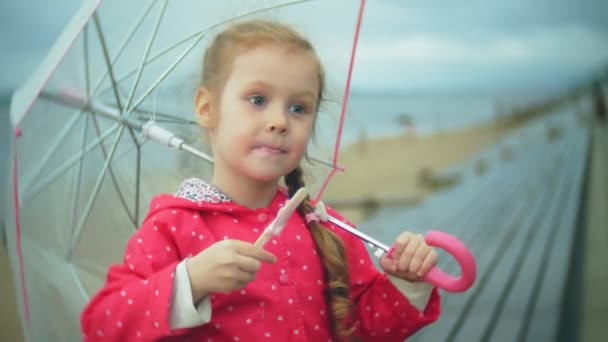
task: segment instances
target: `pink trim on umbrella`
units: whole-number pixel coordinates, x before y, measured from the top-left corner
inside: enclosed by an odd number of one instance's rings
[[[24,266],[24,263],[21,240],[20,214],[19,203],[18,170],[17,145],[17,139],[22,136],[22,131],[20,128],[16,128],[14,133],[13,142],[13,197],[14,205],[15,225],[16,243],[20,277],[20,288],[22,293],[25,322],[28,332],[30,328],[30,323],[29,302],[27,292]]]
[[[27,286],[26,282],[21,237],[19,201],[18,172],[17,147],[17,140],[22,134],[22,130],[17,126],[14,131],[13,142],[13,194],[15,223],[16,243],[18,258],[18,262],[20,277],[20,284],[23,300],[23,306],[25,323],[25,327],[28,333],[31,331],[31,323],[29,305],[29,301],[27,293]],[[38,97],[42,91],[47,85],[59,67],[68,50],[73,46],[84,28],[84,22],[78,32],[72,36],[70,41],[60,57],[51,68],[51,72],[46,75],[39,86],[36,90],[36,95],[29,99],[24,113],[28,113],[34,105],[34,99]],[[92,6],[91,11],[87,13],[85,22],[87,22],[100,5],[101,1],[96,1]],[[24,116],[22,116],[12,124],[18,126]],[[47,56],[43,64],[54,61]],[[75,17],[72,20],[75,24],[77,19]],[[55,48],[57,44],[51,50],[51,55]],[[38,73],[45,69],[41,69],[36,72]],[[13,95],[13,104],[15,99],[15,95]],[[11,111],[13,110],[11,104]]]
[[[358,15],[354,39],[352,49],[346,83],[344,93],[339,122],[337,135],[334,150],[332,164],[332,169],[330,173],[327,177],[316,197],[312,202],[313,205],[319,201],[334,174],[338,171],[344,171],[344,168],[337,165],[338,161],[340,144],[342,135],[343,128],[350,90],[352,75],[356,53],[363,16],[365,4],[365,0],[361,0]]]

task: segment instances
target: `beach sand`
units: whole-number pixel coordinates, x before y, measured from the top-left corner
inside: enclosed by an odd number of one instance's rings
[[[499,125],[489,124],[456,131],[452,131],[430,136],[419,137],[407,135],[383,138],[351,145],[344,149],[340,155],[340,165],[346,168],[345,172],[336,174],[324,194],[324,202],[339,208],[340,212],[355,224],[362,222],[370,214],[369,199],[393,201],[414,202],[421,200],[433,190],[427,183],[421,183],[422,174],[437,175],[455,165],[471,158],[486,147],[497,142],[507,133],[523,124],[525,120]],[[344,203],[358,200],[368,205],[348,205]]]

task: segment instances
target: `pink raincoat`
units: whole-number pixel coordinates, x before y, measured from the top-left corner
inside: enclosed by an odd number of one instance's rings
[[[105,285],[86,307],[81,318],[82,330],[87,341],[189,340],[196,341],[332,341],[324,292],[326,281],[315,244],[303,218],[296,214],[292,216],[283,232],[266,245],[267,250],[277,256],[276,264],[263,264],[255,280],[241,290],[226,294],[214,294],[210,295],[212,312],[211,322],[192,328],[174,330],[170,328],[169,317],[176,266],[186,258],[193,256],[221,239],[236,239],[253,243],[272,220],[288,197],[279,191],[268,207],[254,210],[235,204],[209,185],[197,180],[190,180],[189,186],[183,187],[177,195],[161,195],[152,200],[150,210],[141,227],[128,242],[123,263],[110,268]],[[412,305],[387,277],[375,268],[363,242],[330,223],[322,224],[335,233],[344,241],[349,268],[351,296],[356,308],[357,335],[365,341],[403,341],[423,327],[437,320],[440,312],[440,297],[434,288],[426,307],[422,312]],[[340,217],[335,211],[328,209],[330,215]]]

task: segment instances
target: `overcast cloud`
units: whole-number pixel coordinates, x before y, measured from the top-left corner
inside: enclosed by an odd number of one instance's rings
[[[477,0],[455,1],[423,0],[368,0],[354,75],[354,87],[360,89],[385,89],[414,91],[442,91],[492,89],[561,88],[588,77],[598,70],[608,65],[608,1],[592,0],[573,2],[546,0],[517,0],[496,2]],[[80,2],[75,0],[48,1],[38,0],[5,0],[0,3],[0,49],[2,53],[2,76],[0,80],[0,92],[6,92],[23,82],[40,62]],[[351,42],[345,39],[353,26],[351,18],[345,19],[341,16],[343,0],[314,18],[328,18],[335,21],[335,28],[326,33],[325,43],[338,51],[347,51]],[[329,60],[326,67],[331,68],[334,62]],[[312,12],[301,15],[313,17]]]

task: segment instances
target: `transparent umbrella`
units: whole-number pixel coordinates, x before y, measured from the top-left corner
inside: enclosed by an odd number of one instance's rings
[[[211,169],[209,150],[193,120],[193,96],[198,85],[203,50],[215,32],[236,21],[257,18],[277,20],[290,24],[309,38],[326,64],[330,99],[324,104],[318,141],[333,142],[311,146],[312,163],[324,170],[315,172],[317,195],[326,176],[335,169],[332,154],[350,68],[354,34],[363,2],[341,1],[233,1],[211,2],[194,0],[88,1],[83,3],[31,79],[14,94],[11,106],[11,122],[14,130],[10,200],[14,206],[8,221],[9,252],[17,284],[24,331],[28,340],[67,341],[80,339],[79,315],[90,296],[100,288],[109,265],[120,261],[127,240],[139,226],[152,196],[161,193],[173,192],[185,177],[209,178]],[[340,25],[336,25],[336,12],[340,15]],[[314,13],[314,20],[301,14]]]

